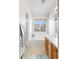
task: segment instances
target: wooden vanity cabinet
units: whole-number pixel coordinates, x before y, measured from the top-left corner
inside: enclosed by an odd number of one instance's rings
[[[58,51],[54,44],[47,39],[46,37],[45,39],[45,48],[49,59],[58,59]]]

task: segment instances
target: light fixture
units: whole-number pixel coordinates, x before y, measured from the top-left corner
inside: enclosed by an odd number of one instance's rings
[[[42,0],[42,3],[45,3],[45,0]]]

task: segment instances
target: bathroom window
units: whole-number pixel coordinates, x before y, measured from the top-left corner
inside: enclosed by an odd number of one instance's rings
[[[41,31],[40,26],[39,24],[35,24],[34,27],[34,31]]]
[[[34,31],[37,32],[45,32],[46,30],[46,21],[44,20],[34,20],[33,25],[34,23]]]
[[[34,27],[34,31],[43,32],[44,31],[45,33],[46,29],[46,24],[35,24]]]
[[[46,24],[42,24],[41,27],[41,31],[46,31]]]

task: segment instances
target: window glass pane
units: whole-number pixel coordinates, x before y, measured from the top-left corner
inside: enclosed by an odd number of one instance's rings
[[[46,30],[46,20],[35,20],[33,21],[34,27],[34,31],[43,32],[47,31]]]

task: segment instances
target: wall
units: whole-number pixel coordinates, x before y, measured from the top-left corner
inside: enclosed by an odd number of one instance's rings
[[[44,40],[29,40],[26,45],[27,45],[27,48],[31,48],[29,47],[34,48],[44,48]]]

